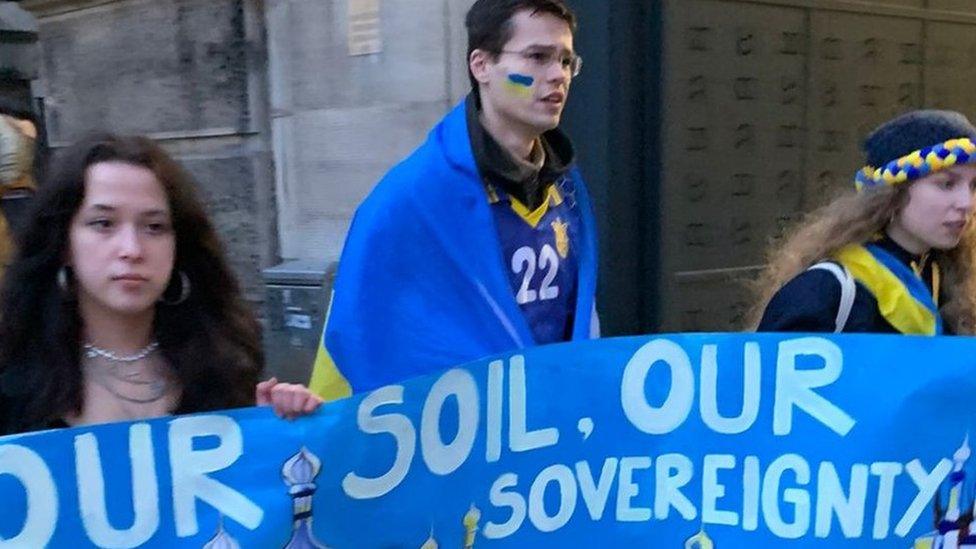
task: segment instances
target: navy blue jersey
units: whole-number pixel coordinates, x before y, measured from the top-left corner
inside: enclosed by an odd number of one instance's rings
[[[503,260],[507,268],[513,293],[533,333],[538,345],[570,340],[573,329],[573,313],[576,303],[579,262],[577,251],[579,226],[580,222],[574,196],[567,177],[550,186],[544,201],[535,211],[529,211],[521,202],[495,187],[489,185],[487,189],[502,248]]]

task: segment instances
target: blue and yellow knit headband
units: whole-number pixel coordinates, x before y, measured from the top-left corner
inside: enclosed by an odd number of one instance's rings
[[[884,167],[878,168],[866,166],[855,175],[855,187],[859,191],[884,185],[893,185],[918,179],[952,166],[976,162],[976,144],[970,138],[957,138],[929,147],[919,150],[887,163]]]

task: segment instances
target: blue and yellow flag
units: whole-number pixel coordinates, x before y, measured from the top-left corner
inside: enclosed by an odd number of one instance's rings
[[[866,287],[877,300],[880,313],[895,329],[904,334],[937,335],[943,334],[943,322],[933,295],[922,280],[910,268],[879,246],[873,244],[863,245],[853,245],[842,249],[835,258],[847,268],[855,279]]]
[[[494,354],[534,346],[533,335],[513,295],[493,217],[472,152],[463,102],[434,127],[423,145],[389,172],[356,211],[338,268],[333,297],[309,387],[327,399],[339,398]],[[575,169],[570,172],[570,182],[581,219],[578,290],[572,339],[589,339],[593,322],[597,263],[594,219],[584,183]]]

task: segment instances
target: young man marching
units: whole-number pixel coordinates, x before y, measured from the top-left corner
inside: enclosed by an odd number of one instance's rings
[[[332,302],[311,382],[312,389],[327,398],[337,398],[495,354],[543,344],[594,337],[598,331],[594,300],[597,264],[595,226],[587,191],[574,164],[572,144],[558,128],[573,78],[579,74],[581,60],[572,47],[576,18],[561,0],[478,0],[467,14],[469,74],[473,92],[432,130],[424,144],[387,174],[357,210],[341,259]]]

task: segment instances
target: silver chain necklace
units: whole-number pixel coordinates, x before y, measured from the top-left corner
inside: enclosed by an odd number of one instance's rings
[[[144,361],[158,349],[159,343],[155,341],[131,355],[121,355],[88,343],[83,346],[85,362],[89,368],[87,375],[95,382],[121,401],[142,405],[156,402],[172,392],[173,385],[165,376],[157,378],[150,374],[147,379],[147,369],[136,364]],[[100,359],[103,363],[102,367],[96,366]],[[132,394],[133,389],[142,394]]]
[[[122,356],[118,355],[112,351],[101,348],[91,343],[84,344],[85,356],[90,359],[101,357],[116,363],[131,363],[139,361],[145,358],[157,350],[159,346],[158,341],[153,341],[132,355],[126,355]]]

